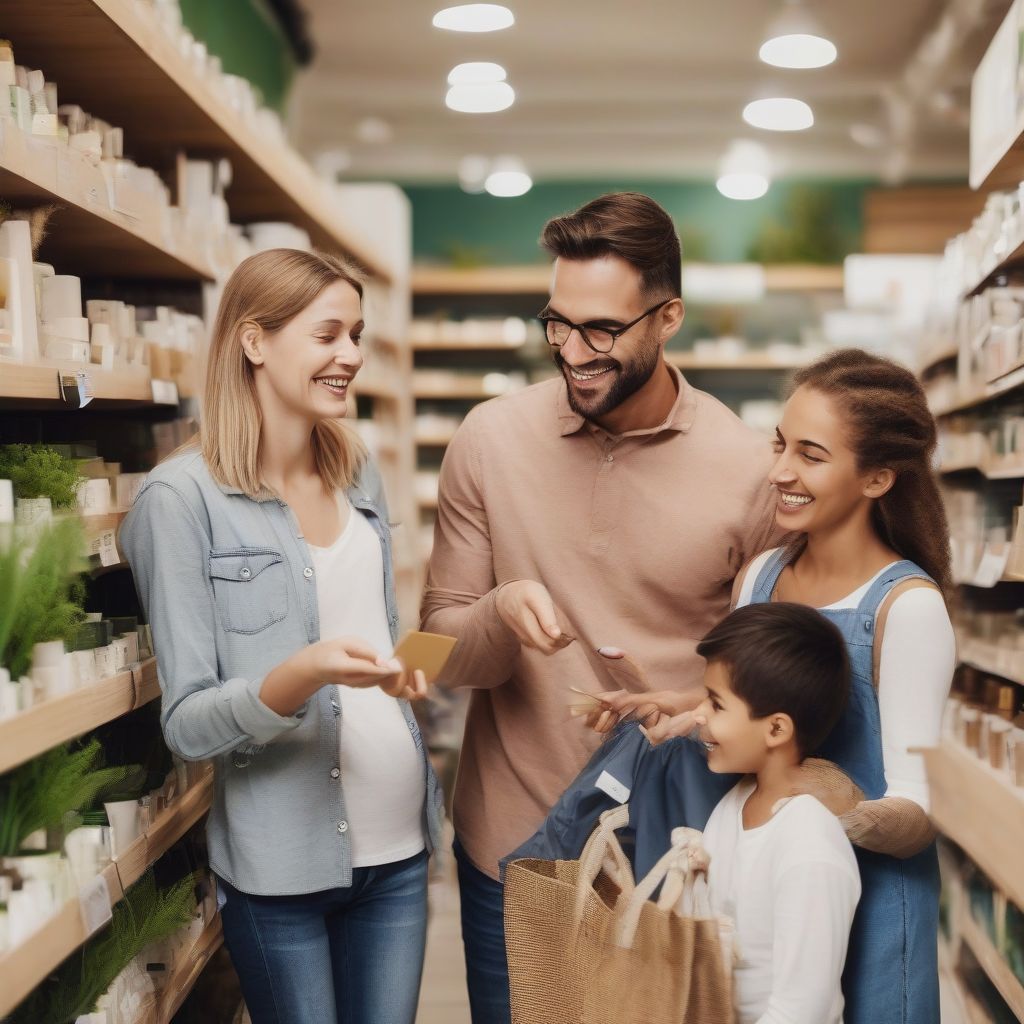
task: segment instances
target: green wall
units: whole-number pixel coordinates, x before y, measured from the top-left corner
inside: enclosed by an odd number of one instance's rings
[[[496,265],[538,262],[543,259],[536,242],[545,220],[572,210],[602,193],[635,189],[649,195],[663,205],[673,217],[683,242],[684,257],[725,263],[749,259],[752,245],[770,223],[774,234],[790,230],[797,222],[804,221],[812,242],[830,236],[833,254],[815,261],[831,263],[860,248],[863,195],[878,182],[863,180],[816,182],[795,180],[776,182],[761,200],[741,202],[725,199],[709,181],[619,180],[537,184],[524,197],[505,199],[463,193],[457,186],[404,186],[412,204],[414,257],[416,261],[476,265]]]
[[[180,0],[184,23],[195,37],[205,42],[209,51],[220,57],[224,71],[244,77],[259,89],[267,106],[281,112],[297,65],[291,47],[274,13],[264,0]]]

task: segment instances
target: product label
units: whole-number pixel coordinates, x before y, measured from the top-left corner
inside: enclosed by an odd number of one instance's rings
[[[91,545],[91,554],[98,555],[102,566],[107,567],[120,564],[122,559],[116,545],[115,530],[106,530],[92,540]]]
[[[998,549],[987,548],[974,575],[974,584],[980,587],[990,588],[995,586],[1004,574],[1010,554],[1010,545],[1000,545]]]
[[[626,803],[630,796],[630,789],[618,780],[607,771],[602,771],[595,784],[595,787],[601,790],[620,803]]]
[[[111,897],[106,878],[101,874],[93,879],[88,885],[79,891],[79,899],[83,925],[88,936],[93,935],[112,920],[112,908]]]

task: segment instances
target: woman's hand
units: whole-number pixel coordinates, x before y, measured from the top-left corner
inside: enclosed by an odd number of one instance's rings
[[[373,648],[358,638],[340,638],[319,642],[308,649],[316,665],[316,674],[324,682],[360,688],[379,686],[388,696],[410,700],[421,700],[427,696],[428,688],[425,675],[421,670],[408,670],[399,659],[380,657]]]
[[[701,725],[705,724],[706,719],[695,714],[694,710],[688,710],[676,715],[663,715],[655,722],[651,724],[645,723],[640,728],[653,747],[659,745],[670,739],[688,735]]]

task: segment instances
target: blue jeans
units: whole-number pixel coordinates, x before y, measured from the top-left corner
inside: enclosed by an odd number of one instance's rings
[[[425,851],[401,862],[353,870],[353,886],[297,896],[258,896],[245,894],[219,879],[226,901],[221,912],[226,944],[237,972],[253,1024],[412,1024],[415,1017],[423,965],[427,920],[427,855]]]
[[[473,1024],[511,1024],[509,983],[504,928],[503,885],[477,869],[470,861],[456,839],[454,846],[460,894],[461,920],[467,975],[467,983]]]

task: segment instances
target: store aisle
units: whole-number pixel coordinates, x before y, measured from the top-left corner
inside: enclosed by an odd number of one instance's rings
[[[459,916],[459,904],[454,859],[449,850],[445,855],[443,868],[430,886],[431,915],[428,933],[425,968],[417,1024],[469,1024],[470,1019],[465,979],[464,961]]]

